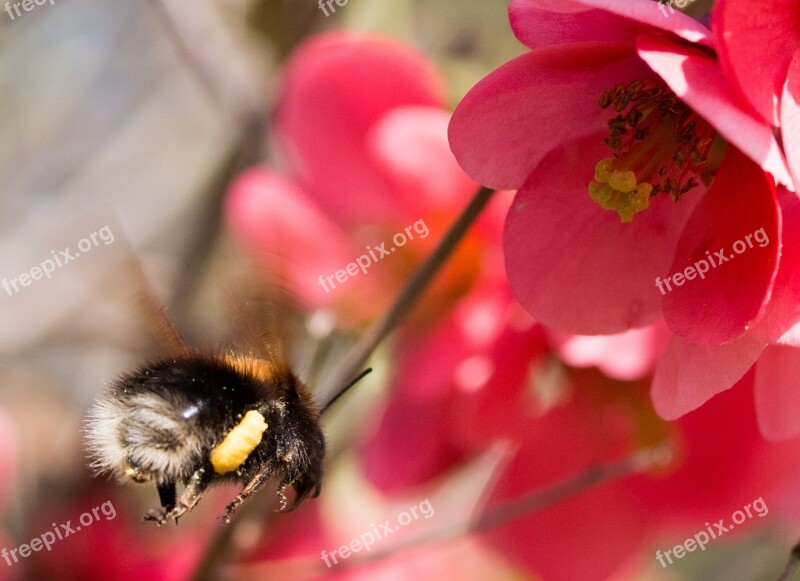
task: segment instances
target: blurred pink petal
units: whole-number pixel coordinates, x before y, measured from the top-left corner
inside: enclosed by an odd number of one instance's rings
[[[483,368],[473,364],[474,368],[488,371],[479,387],[461,385],[459,396],[451,406],[452,416],[450,420],[453,435],[469,450],[483,450],[490,442],[506,438],[517,439],[529,430],[532,419],[542,413],[543,406],[532,393],[536,372],[549,354],[543,328],[537,324],[525,329],[506,328],[489,351],[482,354],[481,362],[486,362]]]
[[[368,154],[366,139],[371,126],[392,108],[413,105],[441,107],[443,100],[443,89],[434,71],[422,56],[406,46],[387,38],[354,33],[333,32],[315,37],[301,46],[292,56],[287,66],[275,116],[275,126],[289,163],[290,172],[334,219],[343,222],[394,216],[397,202],[387,177],[373,165]],[[356,202],[353,196],[355,191],[362,195]]]
[[[607,376],[621,380],[631,380],[638,379],[651,372],[666,347],[670,334],[662,320],[648,327],[632,329],[619,334],[590,336],[582,335],[566,335],[558,333],[549,333],[555,350],[564,362],[575,367],[585,367],[596,366]]]
[[[588,579],[605,579],[623,565],[644,542],[646,527],[645,519],[631,499],[624,482],[619,481],[588,489],[578,495],[507,523],[486,535],[499,550],[544,579],[564,581],[584,581]],[[599,429],[598,422],[588,421],[577,405],[569,404],[551,409],[547,414],[531,423],[518,452],[502,476],[490,501],[490,506],[550,485],[581,473],[597,463],[617,457],[625,446],[615,435],[620,426],[606,425]]]
[[[780,337],[776,342],[776,344],[789,346],[796,347],[800,347],[800,323],[793,326],[780,336]]]
[[[12,489],[16,482],[18,475],[18,441],[17,430],[10,416],[5,412],[0,409],[0,516],[3,512],[3,508],[9,499]]]
[[[286,560],[312,555],[316,559],[320,559],[320,548],[330,548],[334,541],[322,517],[320,503],[307,502],[303,504],[289,516],[275,519],[270,526],[265,528],[256,548],[249,553],[243,563],[251,563]]]
[[[771,178],[734,148],[730,147],[713,184],[697,206],[684,229],[671,266],[662,276],[672,278],[673,287],[664,298],[664,317],[672,331],[687,341],[706,345],[725,343],[743,334],[763,315],[777,273],[781,234],[781,224],[776,191]],[[676,275],[682,278],[685,271],[686,277],[679,286],[675,280]],[[699,271],[704,268],[708,271],[702,276]]]
[[[422,483],[440,474],[465,457],[451,442],[448,431],[448,422],[456,377],[455,371],[460,362],[470,357],[473,352],[452,320],[438,326],[430,335],[407,339],[399,349],[398,375],[392,382],[392,396],[383,412],[378,415],[375,425],[361,447],[361,457],[366,475],[375,486],[384,491],[393,491]]]
[[[666,352],[657,366],[652,385],[652,397],[655,410],[663,419],[673,420],[697,408],[718,393],[728,389],[741,378],[759,357],[766,345],[755,339],[748,333],[733,341],[724,345],[709,346],[690,344],[677,337],[673,337],[667,347]]]
[[[762,495],[771,508],[777,492],[797,476],[791,458],[797,454],[797,443],[785,446],[766,443],[759,432],[753,400],[753,373],[749,372],[734,387],[715,397],[700,408],[685,415],[675,422],[668,424],[676,444],[676,457],[672,466],[630,479],[628,483],[632,493],[657,522],[661,530],[669,531],[673,523],[682,529],[675,533],[676,541],[694,533],[711,517],[720,518]]]
[[[345,267],[358,256],[358,251],[350,245],[346,232],[319,211],[313,203],[292,181],[268,169],[256,167],[242,174],[231,186],[226,202],[226,218],[231,229],[253,254],[266,263],[278,259],[276,268],[283,269],[277,276],[291,283],[293,291],[307,304],[314,307],[325,306],[340,296],[327,280],[324,286],[319,283],[319,276],[328,276]],[[373,284],[373,280],[363,276],[360,286]]]
[[[755,376],[755,398],[757,415],[762,434],[769,440],[781,440],[800,434],[800,416],[797,412],[800,405],[800,384],[797,379],[800,375],[800,349],[786,346],[769,346],[758,360]]]
[[[698,199],[699,192],[690,192],[676,205],[667,195],[654,198],[649,209],[630,223],[622,223],[617,214],[602,209],[588,196],[586,175],[591,175],[593,163],[608,151],[599,135],[553,152],[542,163],[526,185],[518,192],[508,216],[504,236],[508,277],[516,297],[538,322],[559,331],[576,334],[613,334],[652,323],[660,314],[662,298],[655,285],[655,278],[667,271],[683,226]]]
[[[753,330],[754,337],[770,342],[792,344],[793,329],[800,320],[800,200],[795,193],[781,188],[778,190],[782,220],[781,248],[778,272],[773,286],[772,295],[763,319]]]
[[[454,207],[461,207],[478,185],[464,173],[453,156],[447,140],[447,131],[450,115],[442,109],[426,107],[399,107],[386,114],[371,129],[367,139],[368,146],[376,161],[391,178],[398,203],[408,208],[408,219],[413,220],[434,211],[451,213]]]

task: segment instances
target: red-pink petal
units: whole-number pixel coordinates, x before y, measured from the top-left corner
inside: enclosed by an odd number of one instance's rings
[[[543,580],[580,581],[609,578],[642,544],[646,526],[644,516],[633,501],[623,480],[605,484],[512,521],[492,531],[488,537],[498,549],[533,572]],[[594,422],[582,407],[572,402],[553,409],[542,417],[532,422],[518,451],[499,481],[490,504],[517,497],[582,473],[599,462],[621,457],[624,446],[618,435],[619,425],[605,425],[595,417]],[[603,417],[606,422],[618,421],[624,423],[622,418]]]
[[[510,21],[516,35],[521,42],[534,49],[550,44],[591,41],[629,41],[650,27],[670,32],[688,41],[711,46],[711,34],[702,24],[676,10],[671,11],[666,4],[646,3],[636,0],[562,0],[557,3],[547,0],[514,0],[510,6]]]
[[[738,88],[749,100],[764,120],[773,125],[778,125],[777,104],[783,88],[787,66],[800,43],[800,20],[797,16],[800,9],[800,5],[797,0],[760,0],[757,5],[743,0],[718,0],[713,11],[713,32],[721,62],[726,69],[738,83]]]
[[[786,346],[770,346],[765,349],[756,366],[755,379],[755,397],[757,417],[761,432],[768,440],[781,440],[800,434],[800,381],[800,349]]]
[[[386,115],[373,126],[367,138],[369,149],[375,160],[391,178],[394,189],[397,193],[397,204],[408,211],[408,220],[415,220],[434,211],[451,213],[453,208],[463,205],[478,185],[461,170],[450,149],[446,133],[451,115],[441,109],[426,107],[403,107],[395,109]]]
[[[749,369],[765,348],[765,344],[747,334],[725,345],[707,346],[690,344],[677,337],[673,337],[656,369],[651,390],[654,407],[657,413],[664,419],[673,420],[699,407],[715,395],[733,386]]]
[[[440,474],[462,458],[460,451],[451,442],[448,429],[454,391],[455,371],[460,363],[472,355],[472,350],[453,321],[449,320],[429,335],[416,336],[403,342],[399,347],[402,358],[397,366],[399,373],[392,383],[391,398],[383,411],[375,420],[375,425],[361,446],[361,457],[365,474],[375,486],[384,491],[392,491],[420,484]]]
[[[800,347],[800,323],[793,326],[780,336],[776,343],[781,345],[785,345],[795,347]]]
[[[682,234],[671,267],[660,275],[665,279],[659,290],[664,294],[664,317],[672,331],[689,342],[707,345],[725,343],[746,332],[763,314],[777,272],[781,230],[780,215],[775,187],[770,177],[733,147],[729,147],[712,185],[695,209]],[[702,276],[699,270],[707,270]]]
[[[449,129],[450,144],[459,163],[473,179],[486,186],[502,189],[516,189],[522,185],[530,173],[551,149],[569,141],[606,130],[609,115],[597,104],[603,91],[620,83],[628,83],[638,78],[645,80],[653,76],[637,58],[631,58],[631,47],[623,44],[598,42],[580,46],[564,45],[529,53],[508,62],[480,81],[464,98],[455,110]]]
[[[765,456],[777,447],[765,442],[759,433],[754,407],[753,386],[753,373],[749,372],[730,389],[716,396],[702,406],[669,425],[675,450],[675,460],[666,473],[658,471],[628,479],[632,492],[658,522],[661,531],[670,531],[674,525],[678,529],[668,534],[678,542],[697,531],[698,524],[708,520],[712,514],[719,518],[742,506],[743,497],[751,500],[760,496],[771,499],[775,486],[787,481],[776,477],[775,471],[764,466]],[[663,546],[672,546],[666,542],[658,542]]]
[[[782,218],[782,231],[779,268],[765,315],[753,331],[754,336],[767,342],[792,343],[791,337],[794,333],[790,329],[800,321],[800,199],[793,193],[781,188],[779,192],[780,207]]]
[[[575,367],[585,367],[596,366],[607,376],[621,380],[631,380],[638,379],[651,371],[664,350],[671,334],[661,319],[655,324],[647,327],[632,329],[621,334],[592,336],[580,335],[567,335],[556,333],[549,334],[555,349],[564,362]]]
[[[442,106],[443,91],[434,71],[424,58],[404,45],[387,38],[351,33],[330,33],[316,37],[297,50],[288,64],[282,90],[278,98],[275,125],[292,173],[330,214],[344,221],[392,217],[397,202],[387,177],[373,165],[367,154],[365,140],[370,127],[387,112],[396,107],[408,105]]]
[[[325,216],[292,181],[266,168],[256,167],[245,172],[231,185],[226,202],[226,219],[234,234],[262,264],[271,264],[280,270],[279,276],[285,277],[293,292],[309,306],[316,307],[327,305],[333,300],[342,296],[339,288],[334,289],[326,282],[327,290],[319,283],[319,277],[330,275],[343,268],[358,255],[349,244],[345,232]],[[359,291],[364,291],[363,285],[373,285],[369,277],[363,277],[359,283]]]
[[[508,215],[504,236],[506,270],[516,298],[536,320],[558,331],[576,334],[611,334],[650,324],[660,315],[661,297],[655,286],[655,278],[667,270],[681,231],[700,194],[699,190],[687,195],[679,204],[665,196],[657,197],[646,211],[636,215],[631,223],[623,223],[617,214],[603,209],[590,198],[587,187],[593,175],[595,162],[608,155],[608,148],[603,142],[602,134],[555,151],[546,158],[517,195]]]
[[[728,140],[734,144],[764,169],[772,173],[779,182],[789,185],[791,181],[780,148],[769,126],[749,112],[749,108],[724,76],[717,61],[699,50],[674,42],[669,39],[642,36],[637,41],[638,53],[651,68],[663,78],[676,95],[710,123]]]
[[[781,129],[785,154],[795,182],[795,191],[800,187],[800,51],[797,51],[788,70],[786,83],[784,87],[781,102]]]

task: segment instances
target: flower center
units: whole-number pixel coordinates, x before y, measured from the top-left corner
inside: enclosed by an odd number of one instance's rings
[[[676,201],[699,184],[697,178],[702,171],[716,134],[713,128],[684,103],[665,85],[648,87],[641,81],[634,81],[627,86],[620,85],[603,92],[598,104],[603,110],[613,106],[616,116],[608,120],[609,136],[604,141],[613,151],[612,156],[599,161],[595,168],[595,175],[588,188],[591,198],[606,209],[616,211],[623,222],[630,222],[635,214],[649,207],[651,197],[660,194],[668,194]]]

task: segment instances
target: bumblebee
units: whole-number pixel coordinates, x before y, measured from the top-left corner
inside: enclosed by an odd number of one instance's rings
[[[85,441],[97,473],[111,473],[122,483],[153,483],[157,486],[162,509],[151,509],[144,518],[161,524],[178,518],[195,506],[210,484],[228,481],[241,483],[245,487],[227,507],[222,519],[226,524],[238,506],[270,479],[277,478],[282,511],[291,511],[307,498],[319,496],[326,443],[319,422],[319,410],[308,388],[283,365],[249,356],[187,354],[182,356],[145,365],[115,381],[89,411]],[[288,486],[294,487],[295,499],[289,504],[283,491]],[[178,482],[186,486],[178,499],[176,488]]]
[[[326,443],[320,424],[321,411],[308,387],[293,374],[285,362],[280,333],[266,341],[267,333],[249,332],[251,342],[259,346],[259,354],[205,353],[189,348],[171,320],[140,275],[139,296],[163,346],[168,348],[171,356],[143,365],[117,379],[101,394],[89,410],[85,430],[85,445],[95,474],[110,474],[123,484],[155,484],[161,507],[148,510],[143,519],[161,524],[178,519],[195,506],[210,485],[227,482],[239,483],[244,487],[221,515],[225,525],[239,506],[270,480],[276,481],[281,511],[287,512],[320,494]],[[329,401],[326,407],[371,370],[367,369]],[[286,496],[286,487],[293,487],[294,497],[290,503]],[[178,497],[178,484],[184,488]]]

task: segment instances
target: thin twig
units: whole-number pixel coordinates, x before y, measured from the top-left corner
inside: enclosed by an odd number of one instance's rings
[[[798,543],[792,549],[787,563],[783,571],[780,575],[777,581],[790,581],[800,566],[800,543]]]
[[[319,388],[320,400],[326,402],[337,393],[359,372],[375,349],[394,329],[416,304],[432,280],[455,249],[469,228],[490,200],[495,191],[482,186],[474,195],[469,204],[445,235],[434,251],[410,278],[392,306],[378,322],[360,338],[343,360],[340,365],[329,374],[324,384]]]
[[[542,489],[534,491],[486,510],[473,519],[464,522],[452,524],[426,534],[414,537],[381,550],[342,563],[342,568],[362,565],[391,557],[402,551],[445,541],[473,532],[482,532],[574,497],[593,487],[628,476],[646,471],[654,467],[668,463],[672,457],[671,449],[665,445],[640,451],[624,459],[594,466],[582,473]]]
[[[624,459],[594,466],[579,474],[545,488],[534,491],[484,511],[472,519],[449,525],[422,535],[418,535],[381,550],[374,551],[368,554],[355,555],[333,567],[326,568],[317,555],[290,560],[289,566],[293,572],[303,572],[308,574],[303,578],[315,579],[338,574],[348,569],[366,566],[395,556],[402,552],[429,545],[444,542],[472,533],[482,532],[551,506],[580,494],[591,488],[670,463],[673,456],[672,450],[667,444],[639,451]]]

